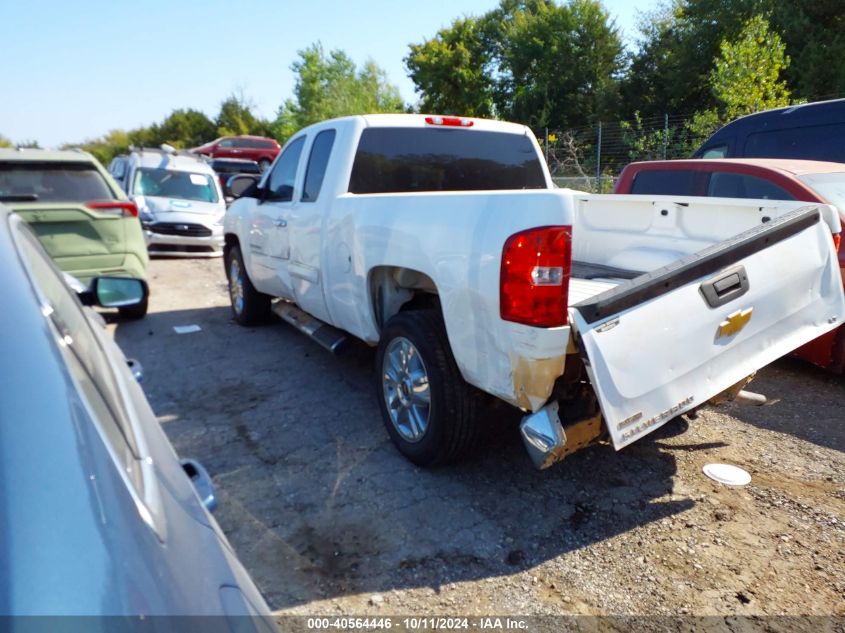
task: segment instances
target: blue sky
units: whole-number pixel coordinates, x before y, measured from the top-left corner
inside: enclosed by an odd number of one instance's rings
[[[272,117],[280,104],[292,94],[295,79],[290,67],[299,51],[318,41],[328,50],[342,49],[359,64],[372,57],[383,69],[408,103],[418,100],[402,64],[410,43],[422,42],[461,15],[480,15],[498,5],[498,0],[428,0],[412,3],[405,0],[250,0],[243,2],[217,0],[82,0],[78,2],[34,0],[0,0],[0,75],[4,84],[0,96],[0,134],[17,141],[35,140],[46,147],[93,138],[115,128],[129,129],[159,121],[176,108],[195,108],[215,117],[221,101],[233,92],[243,93],[263,116]],[[652,10],[658,0],[603,0],[630,44],[636,35],[636,12]]]

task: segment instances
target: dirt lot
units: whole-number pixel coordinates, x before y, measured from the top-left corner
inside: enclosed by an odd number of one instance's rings
[[[618,454],[607,445],[588,449],[544,472],[535,472],[519,441],[515,417],[504,410],[488,413],[491,429],[477,455],[462,465],[428,471],[415,468],[394,451],[380,420],[372,377],[372,351],[361,345],[336,358],[284,323],[246,330],[231,320],[221,260],[156,260],[151,264],[151,313],[142,321],[110,325],[124,351],[144,364],[147,395],[179,454],[199,458],[213,475],[220,497],[219,522],[274,609],[283,614],[408,614],[427,615],[546,614],[845,615],[845,381],[793,360],[781,361],[761,373],[752,387],[776,401],[762,408],[731,407],[704,411],[695,422],[678,419]],[[727,462],[746,468],[753,477],[751,485],[737,489],[709,481],[700,470],[708,462]],[[198,324],[201,332],[177,335],[172,326]]]

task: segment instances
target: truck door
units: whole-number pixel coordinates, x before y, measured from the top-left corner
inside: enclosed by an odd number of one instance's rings
[[[676,262],[636,278],[570,308],[570,318],[580,337],[580,347],[615,449],[622,448],[680,414],[701,405],[769,363],[840,324],[845,314],[845,300],[831,229],[823,220],[818,206],[803,207]]]
[[[336,129],[324,129],[316,134],[310,146],[301,193],[297,192],[300,201],[291,210],[290,220],[291,252],[288,270],[296,302],[303,310],[324,321],[331,321],[323,291],[322,250],[325,238],[324,222],[329,210],[330,198],[325,192],[321,193],[323,183],[336,134]]]
[[[294,191],[297,171],[306,137],[302,136],[289,142],[273,168],[265,177],[262,187],[262,198],[258,200],[252,218],[252,224],[250,228],[250,250],[254,265],[253,270],[258,286],[266,293],[281,297],[293,298],[288,267],[290,256],[290,236],[288,224],[292,210],[297,204]]]

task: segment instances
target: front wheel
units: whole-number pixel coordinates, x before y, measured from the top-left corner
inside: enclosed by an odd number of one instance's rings
[[[392,440],[402,454],[415,464],[426,467],[456,461],[472,448],[477,437],[476,398],[472,389],[462,378],[450,349],[442,317],[438,310],[416,310],[398,314],[389,320],[384,329],[376,354],[376,382],[378,399],[384,423]]]
[[[270,313],[271,297],[256,290],[248,276],[239,246],[233,246],[227,251],[225,260],[229,291],[233,315],[236,321],[241,325],[252,325],[268,320]]]
[[[265,172],[270,166],[271,165],[271,161],[269,159],[265,158],[261,158],[258,162],[259,167],[261,171],[261,172]]]

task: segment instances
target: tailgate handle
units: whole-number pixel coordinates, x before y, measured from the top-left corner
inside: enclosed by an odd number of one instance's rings
[[[721,272],[718,276],[701,284],[700,290],[705,300],[710,307],[717,308],[747,293],[749,289],[749,281],[744,266],[738,265]]]

